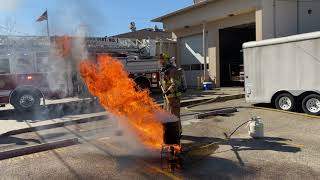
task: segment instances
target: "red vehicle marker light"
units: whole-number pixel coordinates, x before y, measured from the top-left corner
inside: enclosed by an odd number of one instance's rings
[[[156,79],[157,78],[157,74],[155,73],[153,73],[152,76],[153,79]]]

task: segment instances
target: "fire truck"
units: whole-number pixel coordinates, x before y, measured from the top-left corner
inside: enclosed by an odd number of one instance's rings
[[[147,88],[148,89],[160,88],[158,83],[160,76],[160,67],[159,60],[157,54],[160,51],[157,42],[159,45],[159,41],[147,39],[139,40],[135,39],[119,38],[86,38],[86,44],[88,52],[92,55],[97,55],[100,53],[107,53],[121,61],[128,73],[130,78],[134,79],[139,88],[143,89]]]
[[[74,92],[75,87],[74,74],[79,74],[74,72],[78,71],[77,63],[79,60],[75,50],[71,50],[70,56],[66,59],[62,59],[50,52],[57,47],[52,48],[56,37],[45,37],[23,36],[0,36],[0,106],[10,103],[16,109],[24,111],[28,111],[40,106],[41,99],[45,105],[45,98],[57,96],[64,97],[76,94],[69,92]],[[160,76],[160,65],[156,54],[159,49],[158,42],[154,40],[121,39],[117,38],[84,38],[85,49],[88,53],[89,58],[97,55],[101,53],[106,53],[120,60],[129,74],[129,77],[133,79],[140,88],[158,88],[158,83]],[[77,49],[77,37],[72,37],[70,43],[71,49]]]
[[[58,81],[55,81],[55,88],[50,87],[50,80],[57,77],[52,69],[57,64],[53,64],[50,60],[50,41],[48,37],[22,36],[0,36],[0,105],[3,106],[8,103],[12,104],[17,110],[30,110],[40,106],[41,98],[44,102],[45,97],[53,95],[55,90],[60,91],[62,88],[58,86],[65,86],[64,82],[60,85]]]

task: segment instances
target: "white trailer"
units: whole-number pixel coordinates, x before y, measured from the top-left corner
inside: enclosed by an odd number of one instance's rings
[[[320,32],[313,32],[315,33],[310,33],[260,41],[244,43],[243,46],[245,75],[245,81],[246,101],[252,103],[270,103],[274,104],[276,108],[288,111],[292,111],[301,109],[306,113],[313,115],[320,115],[320,78],[319,74],[320,70]]]

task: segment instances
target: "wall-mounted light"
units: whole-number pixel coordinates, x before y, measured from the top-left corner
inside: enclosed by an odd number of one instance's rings
[[[312,9],[308,9],[308,13],[309,15],[312,14]]]

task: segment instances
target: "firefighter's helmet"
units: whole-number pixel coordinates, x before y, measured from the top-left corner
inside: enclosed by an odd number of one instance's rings
[[[169,61],[169,57],[168,54],[164,53],[161,53],[160,55],[160,59],[164,60],[165,61]]]

